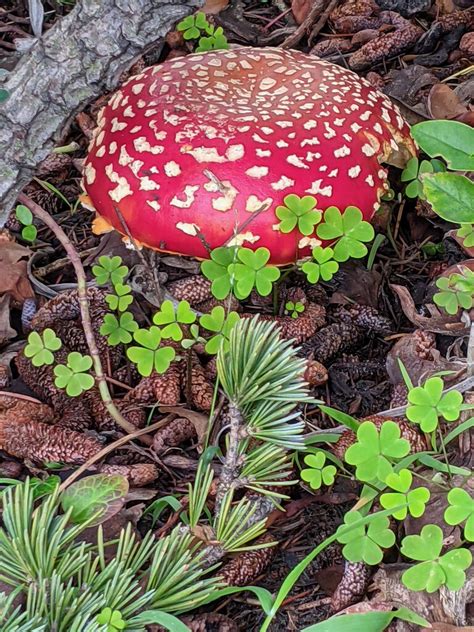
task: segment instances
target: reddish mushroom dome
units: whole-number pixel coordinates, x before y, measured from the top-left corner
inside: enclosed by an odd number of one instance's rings
[[[151,248],[203,258],[208,256],[205,244],[213,248],[235,242],[251,248],[268,247],[272,263],[283,264],[307,254],[314,241],[295,230],[285,235],[279,231],[275,210],[287,194],[315,195],[320,211],[334,204],[342,209],[351,204],[360,208],[366,220],[371,218],[387,185],[387,172],[380,164],[388,160],[399,165],[416,152],[407,125],[394,104],[351,71],[293,50],[240,48],[191,55],[154,66],[127,81],[101,112],[85,165],[84,186],[101,221],[96,222],[96,230],[112,227]]]

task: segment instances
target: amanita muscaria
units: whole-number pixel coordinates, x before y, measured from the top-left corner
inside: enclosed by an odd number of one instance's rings
[[[90,203],[98,213],[94,229],[100,233],[113,228],[150,248],[207,259],[206,243],[211,249],[227,244],[269,248],[272,263],[285,264],[309,253],[309,247],[319,244],[314,235],[304,236],[296,229],[287,234],[280,232],[275,211],[288,194],[316,196],[320,211],[334,205],[343,210],[350,205],[360,208],[366,221],[372,217],[387,186],[387,170],[380,164],[388,162],[401,167],[416,151],[407,126],[394,103],[373,88],[368,81],[343,68],[296,51],[267,48],[236,48],[180,57],[149,68],[128,80],[112,97],[98,117],[98,123],[85,164],[84,185]]]

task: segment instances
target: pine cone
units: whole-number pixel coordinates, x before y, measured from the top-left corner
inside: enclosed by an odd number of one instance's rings
[[[379,314],[378,310],[366,305],[356,304],[340,306],[334,311],[334,316],[337,321],[351,323],[360,328],[374,333],[385,334],[389,333],[392,329],[390,320]]]
[[[222,614],[210,612],[210,613],[197,614],[185,617],[182,620],[185,625],[187,625],[191,632],[239,632],[239,628],[235,622],[230,618]]]
[[[192,405],[203,412],[208,412],[211,410],[214,392],[213,384],[209,381],[203,368],[197,359],[193,364],[191,370],[191,386],[190,384],[191,401]]]
[[[276,550],[275,546],[243,552],[239,554],[224,565],[217,573],[228,586],[244,586],[252,584],[265,570],[273,560]],[[274,538],[269,534],[265,534],[254,542],[257,544],[269,542],[273,542]]]
[[[329,325],[321,330],[309,339],[301,346],[300,355],[309,356],[325,365],[336,356],[346,350],[356,345],[363,339],[363,335],[360,329],[352,324],[342,322]]]
[[[54,423],[54,414],[52,408],[44,404],[35,402],[28,399],[19,398],[14,395],[2,394],[0,397],[0,421],[11,423],[15,422],[21,424],[38,421],[46,423]]]
[[[194,307],[202,302],[212,298],[211,287],[211,281],[204,277],[199,275],[188,276],[168,284],[167,289],[177,301],[186,300]]]
[[[371,415],[361,420],[361,422],[366,421],[372,421],[378,430],[385,421],[394,421],[400,427],[400,437],[409,441],[411,454],[427,450],[427,446],[424,437],[420,435],[415,426],[404,417],[391,419],[380,415]],[[352,430],[347,430],[342,433],[339,439],[332,447],[333,452],[339,459],[343,460],[347,449],[356,442],[356,435]]]
[[[17,458],[28,459],[37,463],[54,462],[61,462],[71,464],[82,464],[102,449],[101,443],[94,439],[83,434],[64,428],[31,421],[23,423],[10,419],[0,419],[0,449]]]
[[[62,177],[67,177],[70,168],[72,164],[72,159],[70,155],[66,154],[50,153],[47,157],[38,164],[35,170],[36,177],[40,178],[44,178],[54,173],[61,173]]]
[[[217,377],[217,369],[216,356],[214,356],[205,364],[204,369],[206,376],[209,381],[214,381]]]
[[[94,427],[99,431],[112,431],[117,430],[117,425],[115,421],[108,411],[100,396],[99,390],[95,388],[83,394],[83,398],[87,401],[94,421]],[[120,411],[124,418],[137,428],[141,428],[145,426],[146,420],[146,414],[142,407],[136,402],[132,402],[124,398],[122,399],[114,399],[113,401],[117,409]]]
[[[159,474],[156,465],[149,463],[140,463],[138,464],[126,465],[104,464],[99,467],[100,472],[110,474],[119,474],[125,477],[129,481],[130,485],[137,487],[143,487],[152,483],[158,478]]]
[[[170,422],[164,427],[159,429],[155,434],[153,438],[153,450],[159,455],[165,452],[168,448],[178,446],[187,441],[196,438],[197,436],[196,430],[194,424],[186,418],[178,417]]]
[[[293,339],[296,345],[311,339],[326,321],[326,311],[324,307],[313,303],[309,303],[304,312],[295,319],[290,316],[259,315],[260,320],[276,322],[280,330],[281,337],[285,339]],[[256,314],[244,313],[241,317],[248,318],[252,318]]]
[[[237,312],[241,311],[241,307],[240,303],[233,295],[229,295],[228,297],[223,300],[218,300],[213,297],[203,302],[198,303],[194,306],[198,311],[203,313],[207,313],[211,312],[214,307],[218,306],[222,306],[226,312],[233,311]]]
[[[401,406],[405,406],[407,404],[407,400],[408,390],[406,384],[402,382],[395,385],[392,390],[392,396],[390,404],[390,408],[396,408]]]
[[[80,318],[80,304],[77,289],[72,289],[59,294],[47,302],[43,307],[39,309],[35,317],[32,322],[32,327],[37,331],[41,331],[48,327],[54,326],[58,320],[75,320]],[[87,296],[90,306],[93,306],[104,314],[109,311],[105,299],[106,291],[99,288],[93,287],[87,287]]]
[[[344,572],[341,580],[332,597],[331,605],[334,612],[338,612],[352,604],[357,603],[366,593],[371,575],[371,568],[361,561],[356,563],[345,561],[344,566]]]
[[[126,404],[147,405],[152,405],[158,402],[163,405],[174,406],[180,402],[181,370],[180,363],[173,362],[164,374],[153,373],[148,377],[143,378],[136,387],[127,393],[122,400],[124,407]]]
[[[306,369],[304,374],[304,378],[310,385],[314,387],[319,386],[327,382],[328,378],[328,372],[326,368],[320,363],[314,360],[308,360],[306,365]]]

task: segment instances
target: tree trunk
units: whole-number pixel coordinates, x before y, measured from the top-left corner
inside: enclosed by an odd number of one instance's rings
[[[19,192],[32,178],[35,168],[51,151],[74,116],[88,103],[105,91],[115,87],[122,72],[128,69],[146,47],[165,35],[175,23],[202,5],[202,0],[78,0],[76,7],[65,17],[60,19],[22,58],[4,85],[11,95],[0,107],[0,228],[4,224]]]

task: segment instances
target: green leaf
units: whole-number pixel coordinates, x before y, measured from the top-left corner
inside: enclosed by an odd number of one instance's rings
[[[419,161],[417,157],[411,157],[408,161],[402,173],[400,178],[402,182],[409,182],[416,179],[418,176],[419,165]]]
[[[54,367],[55,381],[55,385],[61,388],[65,388],[68,395],[74,397],[81,395],[85,391],[89,390],[93,387],[95,382],[94,377],[87,372],[92,366],[92,358],[87,355],[83,355],[77,352],[68,353],[67,364],[59,364]]]
[[[0,104],[4,103],[10,96],[10,95],[9,91],[3,88],[0,88]]]
[[[426,504],[430,497],[430,493],[428,489],[423,487],[418,487],[409,491],[412,484],[413,477],[410,471],[406,469],[402,469],[397,473],[394,472],[388,475],[385,481],[386,485],[395,490],[395,493],[391,492],[385,493],[380,496],[380,503],[386,509],[392,509],[404,505],[402,508],[394,511],[393,517],[399,520],[404,520],[409,512],[412,516],[417,518],[423,515]]]
[[[228,267],[237,261],[237,252],[238,248],[234,247],[220,247],[210,251],[211,260],[206,260],[201,263],[201,270],[205,277],[212,281],[211,290],[214,297],[219,300],[222,300],[228,296],[232,288],[231,278],[228,271]]]
[[[423,191],[426,198],[432,206],[434,211],[442,218],[448,221],[459,224],[472,222],[474,217],[474,183],[465,176],[451,173],[434,173],[423,177]]]
[[[109,345],[114,346],[120,344],[127,344],[132,341],[132,333],[138,330],[138,325],[134,319],[133,315],[129,312],[125,312],[120,315],[119,320],[114,314],[105,314],[103,323],[100,328],[100,335],[107,336]]]
[[[69,520],[76,524],[82,524],[88,522],[88,526],[101,524],[120,511],[124,504],[129,487],[127,479],[120,475],[96,474],[98,475],[87,476],[71,484],[63,493],[61,497],[61,504],[64,512],[71,510]],[[93,517],[93,522],[89,522]]]
[[[176,617],[166,612],[155,610],[147,610],[133,618],[133,623],[136,624],[145,625],[156,624],[163,627],[171,632],[188,632],[191,630]]]
[[[425,432],[429,433],[434,431],[438,427],[439,417],[443,417],[446,421],[454,421],[458,419],[460,414],[463,398],[462,394],[455,390],[443,394],[444,383],[440,377],[432,377],[427,380],[423,386],[419,386],[409,390],[408,395],[408,405],[406,415],[409,420],[420,425],[421,429]]]
[[[160,311],[156,312],[153,318],[153,322],[157,325],[165,325],[161,331],[162,338],[171,338],[175,341],[180,341],[183,337],[183,332],[180,324],[192,324],[196,319],[196,315],[190,307],[189,301],[180,301],[176,308],[170,300],[165,300],[160,307]]]
[[[368,251],[363,242],[370,242],[374,237],[374,230],[370,223],[363,220],[363,216],[359,208],[348,206],[343,213],[336,207],[329,207],[324,214],[324,221],[317,226],[317,236],[325,240],[337,240],[334,246],[334,260],[341,262],[347,261],[350,258],[360,258],[365,256]]]
[[[339,423],[345,426],[357,434],[357,432],[360,426],[360,422],[353,417],[343,412],[333,408],[320,404],[319,407],[322,411],[330,417]]]
[[[99,264],[92,267],[92,271],[96,279],[97,285],[104,285],[110,281],[113,285],[121,284],[128,273],[128,267],[122,264],[122,258],[119,256],[108,257],[110,256],[101,256],[98,260]]]
[[[450,506],[446,510],[444,516],[445,522],[450,525],[458,525],[465,522],[464,531],[464,538],[469,541],[474,541],[474,499],[470,496],[468,492],[461,488],[451,490],[448,494],[447,499]]]
[[[456,232],[457,237],[463,239],[463,246],[469,248],[474,247],[474,224],[462,224],[460,228]]]
[[[289,233],[297,227],[300,233],[307,236],[314,232],[314,226],[320,222],[322,215],[321,211],[315,209],[317,201],[313,196],[307,196],[301,197],[291,193],[284,198],[284,202],[285,206],[278,206],[275,211],[276,215],[281,221],[279,225],[279,230],[284,233]]]
[[[402,607],[391,612],[373,610],[369,612],[365,612],[350,614],[335,615],[319,623],[303,628],[302,632],[383,632],[395,618],[409,622],[419,626],[430,627],[430,623],[408,608]]]
[[[105,607],[98,616],[97,614],[96,621],[101,625],[107,625],[107,632],[116,632],[125,629],[126,625],[119,610],[113,610],[109,607]]]
[[[339,263],[334,260],[334,251],[331,247],[322,248],[321,246],[317,246],[312,250],[312,254],[314,261],[305,262],[301,267],[302,271],[306,274],[307,278],[310,283],[317,283],[320,278],[324,281],[330,281],[339,268]]]
[[[221,306],[215,306],[209,314],[204,314],[199,321],[202,327],[216,334],[206,342],[205,348],[206,352],[212,355],[217,353],[222,344],[225,351],[227,351],[229,346],[229,339],[230,333],[235,325],[240,319],[240,317],[237,312],[230,312],[226,317],[224,308]]]
[[[434,121],[425,121],[412,126],[411,133],[414,138],[423,151],[431,157],[440,156],[445,159],[449,167],[454,170],[469,171],[474,170],[474,129],[470,126],[456,121],[440,120]]]
[[[133,335],[135,340],[140,346],[135,346],[127,348],[127,357],[135,364],[140,375],[147,377],[155,370],[159,373],[164,373],[174,359],[176,354],[174,349],[168,346],[160,347],[161,339],[161,332],[158,327],[152,326],[149,330],[143,329],[136,330]]]
[[[21,235],[24,240],[29,242],[33,242],[36,240],[37,234],[37,230],[35,226],[33,225],[28,225],[23,228],[21,232]]]
[[[280,272],[276,266],[266,265],[270,257],[269,249],[261,247],[254,251],[247,248],[240,248],[237,253],[239,263],[228,265],[228,274],[236,279],[236,284],[234,293],[238,299],[243,299],[248,297],[254,287],[260,295],[265,296],[271,293],[273,282],[279,278]]]
[[[310,467],[301,471],[301,479],[309,483],[312,489],[319,489],[323,483],[328,486],[333,484],[337,470],[333,465],[325,465],[326,459],[326,455],[321,451],[317,451],[316,453],[305,456],[304,463]]]
[[[355,523],[361,520],[362,516],[358,511],[348,511],[344,517],[344,524],[340,526],[336,532],[337,539],[340,543],[345,545],[343,548],[343,554],[346,559],[351,562],[364,562],[370,565],[377,565],[383,560],[383,549],[391,548],[395,542],[395,535],[389,528],[390,520],[384,516],[379,516],[366,526],[355,526]],[[354,526],[353,530],[347,531],[346,526]]]
[[[25,226],[32,224],[33,220],[33,215],[29,208],[23,205],[17,205],[15,211],[15,215],[19,222],[20,222]]]
[[[393,472],[392,463],[404,457],[409,453],[410,448],[408,440],[400,438],[400,427],[392,421],[383,422],[379,431],[372,421],[364,421],[357,430],[357,442],[348,448],[344,457],[347,463],[356,466],[356,476],[361,481],[367,482],[378,481],[385,482],[386,477]]]
[[[31,358],[32,365],[39,367],[40,366],[53,364],[54,360],[53,352],[59,350],[63,344],[52,329],[47,328],[40,334],[34,331],[29,334],[28,339],[28,343],[24,350],[25,357]]]

